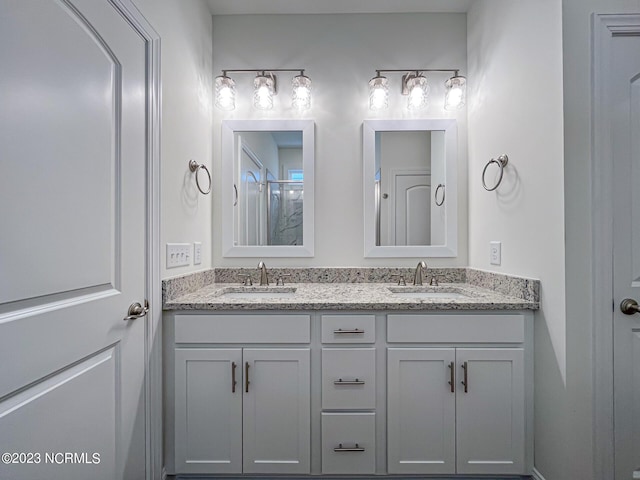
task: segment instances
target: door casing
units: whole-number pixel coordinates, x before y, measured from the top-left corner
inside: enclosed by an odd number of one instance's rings
[[[163,440],[162,407],[162,353],[161,322],[162,310],[160,260],[160,156],[161,112],[161,79],[160,70],[161,48],[159,35],[134,4],[132,0],[108,0],[145,41],[147,78],[146,79],[146,145],[147,149],[146,162],[146,259],[146,279],[145,294],[150,306],[150,313],[145,320],[145,397],[146,425],[145,429],[146,453],[146,480],[157,480],[163,477],[163,465],[162,450]]]

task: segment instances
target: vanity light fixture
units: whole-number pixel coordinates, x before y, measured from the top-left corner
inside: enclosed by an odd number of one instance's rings
[[[277,93],[277,79],[273,72],[300,72],[292,81],[292,106],[300,111],[311,107],[311,79],[304,75],[304,69],[241,69],[239,70],[223,70],[222,75],[215,78],[215,106],[223,110],[233,110],[235,106],[235,81],[226,74],[231,73],[255,73],[254,84],[253,104],[255,108],[263,110],[273,109],[274,97]]]
[[[446,93],[445,98],[445,109],[450,110],[460,108],[464,105],[466,98],[466,78],[459,75],[459,70],[455,69],[392,69],[388,70],[376,70],[376,76],[369,81],[369,106],[371,110],[379,110],[387,108],[389,95],[388,80],[382,73],[391,73],[402,72],[402,94],[408,96],[407,108],[411,110],[425,108],[428,104],[428,99],[430,88],[428,80],[422,73],[427,72],[453,72],[454,75],[445,82]]]

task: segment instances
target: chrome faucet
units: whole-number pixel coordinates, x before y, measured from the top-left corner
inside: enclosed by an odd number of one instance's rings
[[[422,286],[423,284],[422,276],[423,274],[423,270],[426,271],[427,269],[427,265],[424,261],[420,261],[417,265],[414,276],[414,280],[412,284]]]
[[[257,268],[260,270],[260,285],[262,286],[266,285],[268,286],[269,285],[267,268],[263,261],[260,261]]]

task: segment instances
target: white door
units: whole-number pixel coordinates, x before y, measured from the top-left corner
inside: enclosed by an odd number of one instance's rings
[[[239,195],[240,199],[240,213],[239,217],[240,245],[263,245],[264,243],[262,236],[262,208],[263,185],[262,164],[257,160],[255,156],[245,145],[241,143],[240,181],[241,183]]]
[[[392,474],[446,474],[455,473],[455,385],[450,384],[454,374],[455,350],[451,348],[445,349],[388,349],[388,437],[387,441],[388,453],[388,471]]]
[[[61,479],[142,479],[145,475],[145,437],[144,340],[146,319],[123,321],[132,302],[145,302],[145,43],[109,1],[81,0],[39,1],[1,0],[0,9],[0,319],[0,452],[8,453],[0,464],[0,478],[16,480]]]
[[[525,438],[524,361],[522,349],[474,349],[456,349],[456,358],[458,367],[456,400],[457,474],[524,474]]]
[[[429,174],[410,173],[412,174],[394,174],[395,190],[393,205],[395,222],[392,219],[395,241],[394,245],[431,245],[431,178]]]
[[[242,473],[242,397],[243,393],[242,372],[242,349],[180,348],[175,351],[175,473]]]
[[[611,70],[614,74],[610,76],[609,89],[612,126],[611,132],[613,164],[613,236],[614,248],[613,281],[615,310],[613,322],[614,334],[614,368],[615,480],[628,480],[640,477],[640,313],[624,314],[618,307],[625,298],[640,302],[640,34],[634,36],[614,36],[612,40],[611,59]]]
[[[243,356],[244,367],[243,432],[243,473],[294,474],[310,474],[310,349],[306,349],[244,349]]]

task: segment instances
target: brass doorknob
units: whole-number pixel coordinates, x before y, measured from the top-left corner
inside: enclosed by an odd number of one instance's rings
[[[620,305],[621,312],[627,315],[632,315],[640,312],[640,307],[637,301],[633,299],[627,298],[622,301]]]

